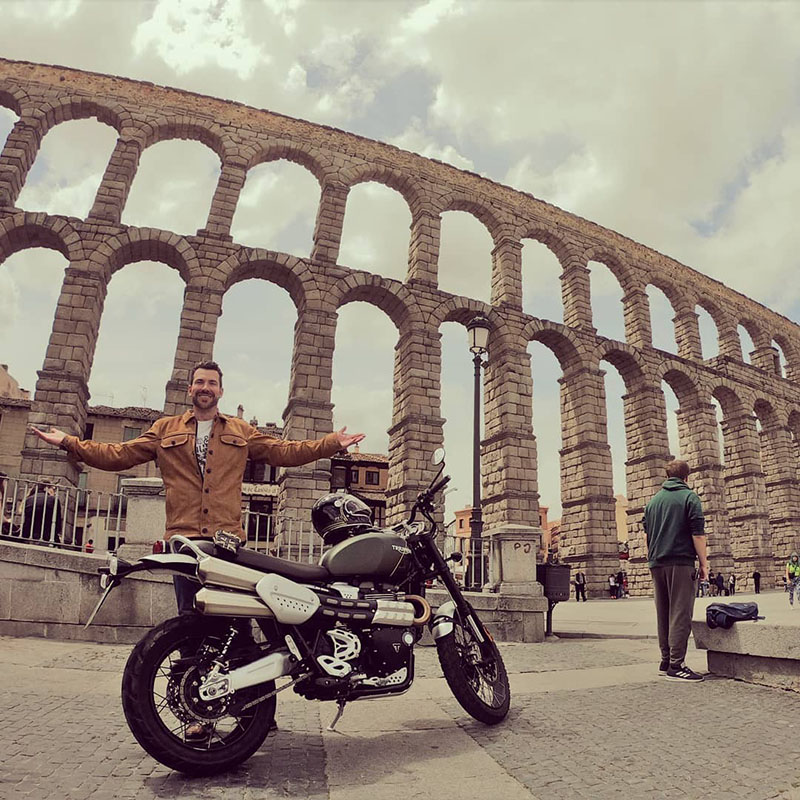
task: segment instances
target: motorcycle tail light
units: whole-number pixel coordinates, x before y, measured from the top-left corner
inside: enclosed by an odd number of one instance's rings
[[[165,544],[163,540],[158,540],[153,543],[152,548],[152,554],[163,554],[165,550]]]

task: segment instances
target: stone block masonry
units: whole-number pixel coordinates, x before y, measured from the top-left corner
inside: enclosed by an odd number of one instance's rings
[[[487,536],[511,529],[539,545],[536,436],[531,421],[532,384],[526,351],[530,341],[540,341],[553,352],[561,365],[561,476],[564,513],[559,537],[563,560],[587,574],[589,594],[604,594],[606,577],[619,568],[603,376],[604,361],[616,368],[624,379],[631,590],[643,594],[649,587],[640,525],[641,509],[658,487],[668,450],[662,380],[671,387],[679,401],[681,448],[692,459],[693,480],[709,510],[709,546],[713,569],[736,573],[741,585],[758,566],[766,585],[776,580],[788,549],[800,546],[800,328],[793,322],[692,269],[623,236],[526,194],[438,162],[345,132],[234,103],[159,86],[65,68],[0,60],[0,103],[19,116],[0,156],[0,261],[26,248],[45,247],[60,251],[69,263],[28,419],[79,433],[86,422],[89,377],[108,284],[114,272],[139,259],[162,261],[177,270],[187,286],[165,413],[182,409],[187,367],[212,354],[224,293],[238,282],[252,277],[276,283],[289,293],[299,311],[284,428],[289,437],[319,436],[332,428],[332,369],[337,309],[354,300],[372,303],[390,318],[398,329],[388,491],[390,522],[403,516],[424,484],[429,455],[442,441],[439,327],[450,320],[464,325],[479,312],[491,320],[490,365],[485,387],[484,510]],[[204,227],[187,237],[168,230],[121,225],[122,213],[144,149],[160,141],[177,138],[198,140],[219,155],[221,172]],[[304,165],[319,181],[320,197],[310,257],[246,247],[232,241],[229,228],[249,169],[282,158]],[[16,204],[47,132],[63,121],[89,118],[113,127],[119,135],[88,217],[84,220],[25,210]],[[337,263],[349,188],[374,180],[398,191],[408,204],[412,219],[407,278],[403,283]],[[491,304],[439,290],[438,277],[441,214],[450,210],[468,211],[485,225],[493,238]],[[562,264],[563,325],[522,312],[521,245],[528,238],[544,243]],[[602,262],[614,273],[623,290],[625,342],[597,336],[592,314],[589,263]],[[323,462],[311,469],[285,470],[280,479],[279,511],[305,517],[314,498],[328,487],[328,466]],[[673,306],[678,355],[654,349],[646,289],[651,284],[664,291]],[[22,473],[76,481],[76,467],[29,436],[22,452]],[[718,330],[721,356],[702,359],[696,310],[708,311]],[[723,407],[726,458],[720,463],[712,398]],[[744,362],[736,326],[744,324],[756,346],[749,363]],[[788,365],[783,375],[775,345],[782,349]]]

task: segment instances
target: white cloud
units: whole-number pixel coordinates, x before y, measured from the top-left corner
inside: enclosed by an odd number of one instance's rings
[[[267,65],[271,58],[251,39],[243,21],[242,0],[159,0],[150,19],[138,26],[133,38],[133,47],[136,54],[141,55],[150,49],[154,50],[168,66],[178,73],[188,72],[210,63],[236,74],[243,79],[251,78],[257,67]]]
[[[402,133],[390,139],[389,142],[400,148],[416,153],[425,157],[435,159],[452,165],[465,170],[474,170],[474,163],[462,154],[451,144],[442,144],[425,130],[423,123],[419,118],[414,118]]]

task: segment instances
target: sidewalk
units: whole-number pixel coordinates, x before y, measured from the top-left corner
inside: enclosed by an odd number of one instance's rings
[[[655,610],[652,598],[635,597],[616,600],[602,598],[579,603],[574,600],[557,604],[553,612],[553,632],[565,636],[601,636],[617,638],[657,638]],[[800,601],[792,609],[789,605],[787,593],[777,590],[769,590],[757,595],[753,593],[738,593],[733,596],[696,598],[694,619],[705,619],[705,607],[713,602],[758,602],[760,612],[772,624],[800,625]]]
[[[434,648],[419,648],[415,686],[404,697],[349,704],[334,734],[323,731],[335,712],[334,705],[304,701],[288,691],[278,697],[278,729],[246,764],[225,776],[191,780],[160,766],[140,749],[125,725],[119,699],[120,675],[130,647],[0,637],[0,667],[5,678],[0,693],[0,799],[85,800],[174,798],[248,800],[256,798],[312,798],[318,800],[476,799],[551,800],[582,798],[738,798],[800,800],[800,722],[800,695],[716,678],[693,686],[669,682],[657,676],[658,648],[654,639],[584,638],[551,639],[542,644],[501,644],[512,682],[512,710],[506,722],[490,729],[467,716],[452,697],[441,675]],[[569,625],[575,633],[655,635],[651,600],[625,600],[558,604],[554,626]],[[777,617],[783,593],[759,595],[760,606]],[[705,654],[691,650],[687,662],[702,671]]]

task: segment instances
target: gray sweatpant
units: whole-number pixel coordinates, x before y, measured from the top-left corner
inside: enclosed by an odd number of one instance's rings
[[[670,565],[650,568],[653,579],[659,644],[662,660],[668,660],[674,666],[683,663],[686,654],[696,591],[695,567],[687,565]]]

